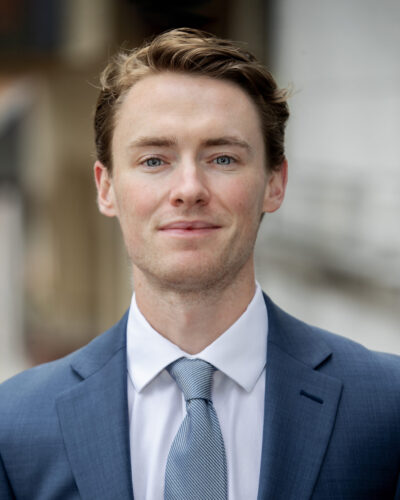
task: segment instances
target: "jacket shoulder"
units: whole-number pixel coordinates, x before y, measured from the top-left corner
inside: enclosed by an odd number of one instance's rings
[[[384,382],[391,380],[400,381],[400,356],[393,354],[371,350],[361,344],[343,336],[309,324],[287,313],[274,304],[268,296],[264,296],[267,305],[269,325],[271,336],[270,341],[299,361],[316,369],[342,378],[363,376],[365,380],[369,380],[373,377]]]
[[[311,331],[325,341],[329,345],[332,350],[332,356],[331,363],[338,369],[345,372],[348,371],[357,375],[363,374],[371,377],[373,374],[382,376],[383,380],[387,380],[388,375],[392,381],[397,380],[400,382],[400,356],[396,354],[376,351],[372,350],[357,342],[337,334],[310,325]]]
[[[17,415],[32,415],[36,411],[41,414],[49,406],[53,407],[56,398],[75,384],[94,373],[104,365],[116,352],[125,347],[125,336],[127,313],[123,318],[114,326],[94,339],[85,346],[62,358],[30,368],[20,373],[0,384],[0,422],[13,418]]]

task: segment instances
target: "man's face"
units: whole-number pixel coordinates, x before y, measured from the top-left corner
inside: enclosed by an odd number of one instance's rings
[[[243,274],[253,273],[253,249],[262,213],[275,211],[282,203],[286,179],[286,164],[279,173],[267,174],[265,152],[259,117],[255,105],[243,90],[232,83],[207,77],[166,72],[146,77],[131,88],[118,111],[112,144],[113,172],[111,177],[103,165],[96,161],[95,173],[100,211],[106,215],[118,217],[127,249],[133,264],[134,279],[146,279],[163,287],[192,291],[207,289],[219,283],[226,284]]]

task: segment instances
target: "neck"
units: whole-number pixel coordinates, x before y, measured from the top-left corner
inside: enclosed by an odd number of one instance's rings
[[[140,310],[152,327],[166,338],[189,354],[197,354],[214,341],[236,321],[243,313],[254,296],[255,290],[254,269],[252,272],[240,273],[233,282],[222,287],[191,292],[183,292],[161,286],[157,286],[136,268],[134,268],[134,277],[136,301]]]

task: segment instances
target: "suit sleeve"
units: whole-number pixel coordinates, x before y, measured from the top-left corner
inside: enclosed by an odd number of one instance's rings
[[[16,497],[14,495],[12,491],[10,483],[6,473],[3,461],[1,455],[0,456],[0,499],[3,500],[15,500]]]

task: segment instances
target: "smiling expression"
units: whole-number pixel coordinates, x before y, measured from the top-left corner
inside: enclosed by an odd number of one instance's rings
[[[117,114],[112,144],[113,175],[98,161],[95,166],[99,208],[105,215],[118,217],[127,249],[133,264],[134,278],[185,291],[205,289],[237,279],[239,275],[253,275],[253,250],[262,213],[275,211],[282,202],[286,179],[286,168],[267,174],[264,142],[257,110],[251,98],[238,86],[227,81],[185,74],[164,72],[145,77],[133,86],[126,95]]]

